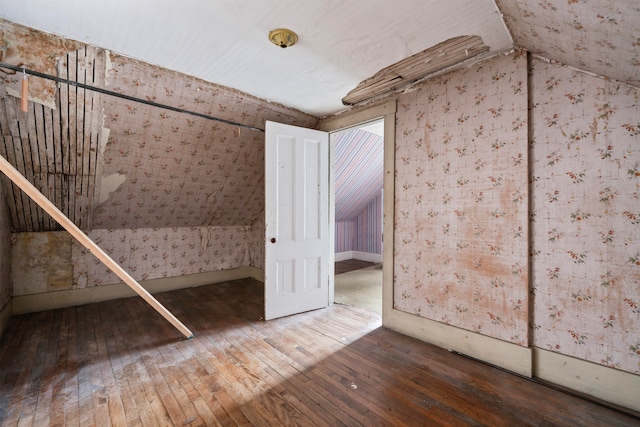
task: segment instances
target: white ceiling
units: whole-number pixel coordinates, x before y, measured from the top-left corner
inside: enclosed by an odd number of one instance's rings
[[[285,0],[121,0],[1,0],[0,18],[110,50],[114,52],[230,87],[319,116],[345,109],[340,100],[360,82],[386,67],[452,37],[463,35],[479,35],[491,49],[491,54],[511,48],[513,43],[494,0],[327,0],[321,1]],[[279,27],[288,27],[299,35],[298,44],[285,50],[268,42],[268,31]]]

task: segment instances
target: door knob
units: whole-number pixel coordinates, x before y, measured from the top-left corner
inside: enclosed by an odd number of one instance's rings
[[[276,243],[276,238],[275,237],[270,239],[271,243]]]

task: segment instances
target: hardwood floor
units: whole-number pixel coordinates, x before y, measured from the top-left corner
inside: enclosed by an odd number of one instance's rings
[[[268,426],[406,425],[417,426],[463,425],[516,426],[623,426],[640,425],[639,419],[557,391],[447,351],[381,328],[379,316],[361,309],[341,305],[267,322],[263,322],[263,284],[249,279],[158,294],[158,299],[196,333],[194,338],[186,340],[138,297],[14,317],[0,344],[0,424],[4,426],[92,425],[167,426],[251,425]]]
[[[339,261],[341,273],[334,276],[334,303],[360,307],[374,312],[381,316],[382,314],[382,292],[383,294],[382,279],[383,275],[382,264],[371,263],[355,260]]]
[[[359,269],[370,267],[377,264],[370,262],[354,259],[347,260],[335,262],[335,266],[334,273],[336,275],[352,271]]]

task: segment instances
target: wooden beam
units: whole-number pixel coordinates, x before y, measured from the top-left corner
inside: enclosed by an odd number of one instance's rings
[[[0,156],[0,170],[35,202],[62,226],[79,242],[103,263],[126,284],[177,329],[187,338],[193,338],[193,333],[171,313],[134,279],[118,264],[85,234],[66,216],[34,186],[2,156]]]

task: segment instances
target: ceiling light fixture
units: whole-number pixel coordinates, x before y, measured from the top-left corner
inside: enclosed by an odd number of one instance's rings
[[[288,29],[282,28],[272,30],[269,34],[269,40],[274,44],[282,48],[286,48],[291,46],[297,43],[298,37],[296,33]]]

